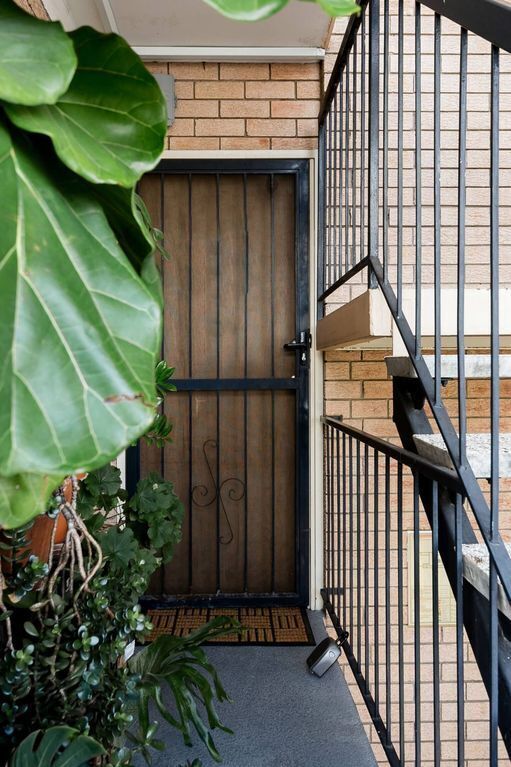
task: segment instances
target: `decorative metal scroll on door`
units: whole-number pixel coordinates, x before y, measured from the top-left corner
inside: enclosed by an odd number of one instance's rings
[[[246,490],[245,484],[239,478],[233,477],[228,477],[219,484],[214,474],[207,450],[208,446],[215,450],[218,461],[219,447],[217,441],[213,439],[208,439],[203,443],[202,450],[213,488],[209,488],[204,484],[195,485],[192,490],[191,496],[193,504],[200,508],[207,508],[218,502],[222,510],[228,530],[228,536],[222,535],[219,538],[220,543],[224,545],[230,544],[234,539],[234,534],[232,525],[224,501],[224,489],[231,485],[227,492],[228,499],[235,502],[239,502],[243,500]],[[199,496],[202,500],[197,500]]]

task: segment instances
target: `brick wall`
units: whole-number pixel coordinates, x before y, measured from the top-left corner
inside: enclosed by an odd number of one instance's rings
[[[26,11],[39,18],[44,19],[49,19],[48,15],[44,7],[42,0],[14,0],[18,5]]]
[[[175,78],[177,103],[175,121],[169,130],[167,148],[175,150],[218,150],[314,149],[317,145],[317,118],[320,94],[320,63],[295,64],[291,63],[196,63],[156,62],[147,64],[151,72],[171,73]]]

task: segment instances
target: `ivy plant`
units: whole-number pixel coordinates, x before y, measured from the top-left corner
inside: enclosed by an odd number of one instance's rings
[[[0,210],[0,360],[0,528],[16,528],[45,510],[50,495],[66,475],[103,466],[148,429],[154,419],[157,398],[154,372],[161,331],[161,294],[153,254],[159,243],[144,207],[134,191],[138,179],[157,164],[163,149],[167,123],[165,100],[153,77],[127,43],[117,35],[105,35],[86,27],[66,33],[60,24],[40,21],[24,12],[11,0],[0,0],[0,186],[3,195]]]
[[[282,10],[291,0],[203,0],[209,5],[227,17],[239,21],[259,21],[267,18]],[[360,5],[354,0],[302,0],[302,2],[315,2],[327,13],[332,16],[347,16],[360,12]]]

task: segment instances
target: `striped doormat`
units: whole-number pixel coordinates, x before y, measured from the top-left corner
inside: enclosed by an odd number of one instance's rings
[[[240,634],[225,635],[216,640],[212,640],[208,644],[225,645],[268,645],[299,646],[314,645],[315,641],[305,608],[275,607],[252,608],[248,607],[230,608],[205,608],[179,607],[148,610],[147,615],[154,626],[149,638],[149,642],[163,634],[178,636],[185,636],[202,626],[214,617],[227,616],[234,618],[240,622],[244,629]]]

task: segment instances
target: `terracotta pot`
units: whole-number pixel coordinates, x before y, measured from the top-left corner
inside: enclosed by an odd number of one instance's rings
[[[41,562],[48,563],[52,536],[54,527],[56,524],[55,537],[55,544],[62,544],[65,540],[68,524],[63,514],[59,513],[56,518],[51,518],[46,515],[41,515],[36,518],[30,530],[26,533],[26,537],[28,544],[26,551],[26,556],[20,561],[24,565],[30,555],[36,555]],[[72,480],[68,477],[64,481],[61,487],[61,493],[68,503],[72,502],[73,490]],[[7,558],[2,557],[2,568],[4,572],[9,573],[11,568],[7,554]]]

